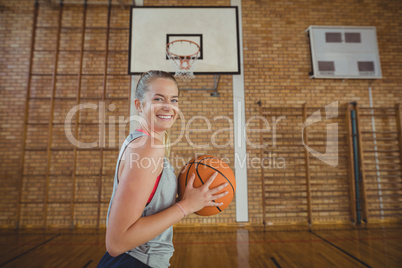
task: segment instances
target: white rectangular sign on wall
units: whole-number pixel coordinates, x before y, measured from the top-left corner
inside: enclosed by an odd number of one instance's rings
[[[381,68],[377,42],[376,27],[338,26],[310,26],[307,30],[309,34],[312,60],[312,66],[313,70],[311,74],[311,78],[366,79],[375,79],[382,78]]]

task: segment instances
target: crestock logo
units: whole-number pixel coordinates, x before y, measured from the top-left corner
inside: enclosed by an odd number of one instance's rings
[[[315,157],[327,164],[336,167],[338,164],[338,123],[327,124],[326,129],[327,138],[326,141],[326,149],[325,153],[321,153],[316,151],[305,144],[304,135],[305,128],[317,122],[322,121],[321,114],[320,110],[318,110],[307,118],[303,125],[302,130],[302,134],[303,144],[307,151],[311,153]],[[337,101],[325,106],[326,119],[334,118],[338,116],[338,103]]]

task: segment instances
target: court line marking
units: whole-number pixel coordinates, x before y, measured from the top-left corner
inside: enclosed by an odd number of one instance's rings
[[[26,251],[7,261],[1,264],[0,263],[0,267],[4,266],[25,255],[39,247],[46,244],[47,243],[56,238],[60,236],[62,234],[57,234],[51,238],[41,243]]]
[[[335,248],[339,250],[343,253],[357,261],[366,267],[371,268],[371,266],[367,264],[353,255],[344,250],[338,246],[334,244],[322,237],[312,231],[309,232],[311,233],[324,241]]]
[[[89,266],[89,264],[90,264],[94,261],[92,260],[88,261],[82,268],[85,268]]]
[[[271,257],[271,259],[276,266],[277,268],[281,268],[281,267],[274,257]]]

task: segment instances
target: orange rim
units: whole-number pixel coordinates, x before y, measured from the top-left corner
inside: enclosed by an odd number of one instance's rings
[[[196,43],[190,40],[175,40],[171,42],[169,42],[166,46],[166,51],[169,56],[177,57],[181,60],[180,61],[183,59],[190,59],[192,57],[197,55],[200,51],[200,46]],[[195,53],[188,55],[180,55],[173,53],[169,51],[169,48],[171,44],[175,43],[177,42],[186,42],[191,43],[197,46],[198,48],[198,49]]]

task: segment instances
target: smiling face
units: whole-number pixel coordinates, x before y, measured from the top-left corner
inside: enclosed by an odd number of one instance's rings
[[[178,89],[176,83],[170,79],[162,78],[154,78],[151,82],[141,101],[137,99],[135,101],[135,105],[137,110],[144,119],[145,119],[147,126],[143,126],[149,131],[152,131],[157,133],[161,133],[172,127],[177,117],[179,108],[178,107]]]

